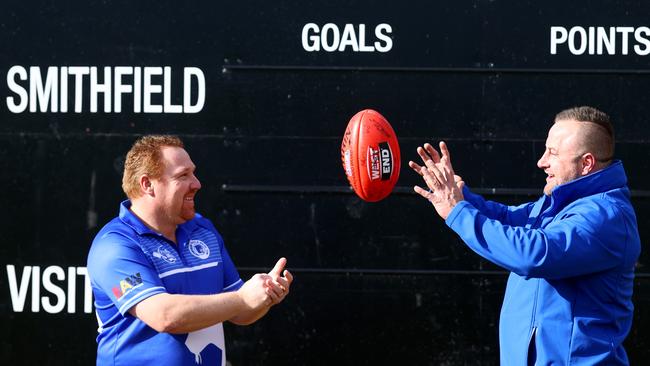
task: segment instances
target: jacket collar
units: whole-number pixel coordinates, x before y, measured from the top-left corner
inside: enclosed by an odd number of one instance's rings
[[[551,193],[552,202],[551,206],[559,207],[563,207],[572,202],[581,198],[619,188],[625,188],[627,183],[627,179],[621,160],[616,160],[607,167],[596,172],[561,185],[555,187]]]

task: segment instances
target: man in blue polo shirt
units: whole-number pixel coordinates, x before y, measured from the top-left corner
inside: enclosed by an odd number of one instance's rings
[[[269,274],[257,274],[245,283],[241,280],[220,235],[210,221],[195,212],[194,198],[201,185],[194,173],[195,167],[179,138],[171,136],[146,136],[136,141],[126,157],[122,187],[129,199],[121,203],[119,216],[103,227],[94,240],[88,256],[88,270],[90,275],[99,327],[97,365],[225,365],[225,346],[222,323],[227,320],[240,325],[251,324],[266,314],[270,307],[281,302],[287,296],[293,277],[289,271],[285,270],[286,258],[281,258]]]
[[[499,332],[501,365],[629,365],[623,342],[631,327],[633,315],[632,295],[635,264],[640,252],[640,237],[622,162],[614,159],[614,134],[608,115],[592,107],[577,107],[560,112],[548,134],[545,151],[537,164],[547,175],[544,193],[537,201],[517,206],[508,206],[485,200],[467,189],[460,177],[454,174],[448,149],[444,142],[440,142],[441,156],[430,144],[417,148],[425,166],[410,162],[410,166],[424,178],[429,190],[416,186],[415,191],[432,203],[436,211],[472,250],[510,272],[500,318]]]

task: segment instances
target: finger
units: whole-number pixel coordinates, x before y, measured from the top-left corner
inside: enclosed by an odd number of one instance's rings
[[[442,184],[438,177],[434,174],[434,171],[438,171],[434,166],[430,169],[423,167],[423,169],[420,169],[426,184],[431,191],[435,191],[441,188],[442,188]]]
[[[449,152],[449,148],[447,147],[447,143],[443,141],[440,141],[440,150],[442,153],[442,157],[441,161],[443,162],[445,166],[449,167],[449,171],[453,174],[455,175],[453,166],[451,163],[451,153]]]
[[[446,182],[454,181],[455,183],[455,175],[450,168],[450,167],[445,164],[446,165],[442,165],[438,166],[440,172],[443,173]]]
[[[444,158],[448,161],[451,162],[451,156],[448,148],[446,143],[443,141],[442,140],[439,144],[440,150],[442,154],[442,158]]]
[[[461,180],[461,181],[456,182],[457,187],[462,191],[465,185],[465,182]]]
[[[432,167],[436,165],[439,161],[439,157],[436,151],[432,148],[430,144],[426,143],[423,147],[419,147],[418,150],[419,155],[422,157],[423,161],[427,167]]]
[[[431,191],[427,190],[424,189],[418,186],[414,186],[414,191],[420,195],[424,198],[428,200],[431,194],[432,194]]]
[[[435,159],[437,159],[437,153],[433,152],[436,154],[434,159],[425,148],[421,147],[418,147],[417,150],[418,153],[421,158],[426,166],[429,167],[434,166],[437,162]],[[429,144],[425,144],[425,147],[430,146]]]
[[[427,143],[425,143],[424,147],[429,155],[430,155],[432,159],[435,163],[439,163],[441,159],[439,154],[431,144]]]
[[[273,281],[266,281],[265,284],[265,290],[269,290],[274,294],[277,296],[281,296],[282,295],[284,291],[280,285],[277,282]]]
[[[294,278],[291,272],[287,270],[285,270],[283,274],[287,281],[289,285],[290,286],[293,281]]]
[[[424,163],[426,164],[430,161],[432,161],[432,159],[431,157],[426,151],[423,147],[417,147],[416,151]]]
[[[416,163],[412,161],[409,161],[408,165],[414,170],[417,174],[422,175],[420,171],[420,170],[422,167]]]
[[[443,141],[442,140],[439,144],[441,152],[442,152],[442,158],[441,160],[443,161],[444,165],[448,167],[449,171],[455,175],[451,161],[451,157],[447,144]]]
[[[454,175],[454,181],[457,182],[463,181],[462,177],[458,176],[459,175]]]
[[[288,289],[290,285],[286,278],[282,277],[280,277],[277,279],[277,283],[282,291],[284,292],[288,291]]]
[[[435,167],[430,168],[429,171],[433,177],[434,177],[437,182],[435,186],[436,187],[441,187],[447,185],[448,180],[443,171],[434,166]]]
[[[286,258],[282,257],[277,262],[274,267],[269,273],[269,275],[276,277],[280,277],[283,270],[286,265],[287,261]]]
[[[281,296],[280,294],[276,294],[275,292],[268,288],[266,288],[265,291],[271,302],[269,305],[279,303]]]

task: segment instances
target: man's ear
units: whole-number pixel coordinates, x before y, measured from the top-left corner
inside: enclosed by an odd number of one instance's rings
[[[589,174],[595,170],[596,166],[597,160],[595,156],[591,153],[586,153],[582,156],[581,161],[582,165],[581,170],[581,175],[584,176]]]
[[[154,184],[150,177],[146,175],[142,175],[139,182],[140,184],[140,188],[143,194],[143,195],[154,196],[155,196]]]

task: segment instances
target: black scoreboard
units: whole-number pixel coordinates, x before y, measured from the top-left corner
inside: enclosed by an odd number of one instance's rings
[[[379,365],[498,365],[498,319],[507,273],[473,254],[436,215],[431,206],[411,191],[420,180],[405,163],[418,157],[414,149],[423,142],[445,140],[453,151],[455,168],[471,188],[493,199],[516,205],[541,195],[545,174],[536,167],[552,118],[562,109],[587,103],[611,114],[617,134],[617,155],[626,166],[643,243],[650,234],[650,130],[647,119],[650,114],[650,4],[640,1],[414,1],[410,2],[338,1],[173,2],[169,1],[12,1],[4,1],[0,15],[0,198],[0,360],[7,365],[89,365],[95,361],[97,328],[85,259],[93,237],[117,212],[123,196],[120,186],[124,155],[137,136],[151,133],[178,134],[185,142],[203,186],[197,197],[197,209],[217,225],[243,278],[270,268],[278,257],[285,255],[296,278],[290,297],[260,321],[248,327],[226,325],[227,356],[231,365]],[[399,138],[403,158],[401,177],[393,194],[379,203],[364,203],[349,190],[340,159],[340,140],[350,117],[363,108],[377,109],[390,121]],[[638,264],[634,293],[635,320],[625,345],[632,364],[642,364],[650,355],[650,286],[645,249]]]

